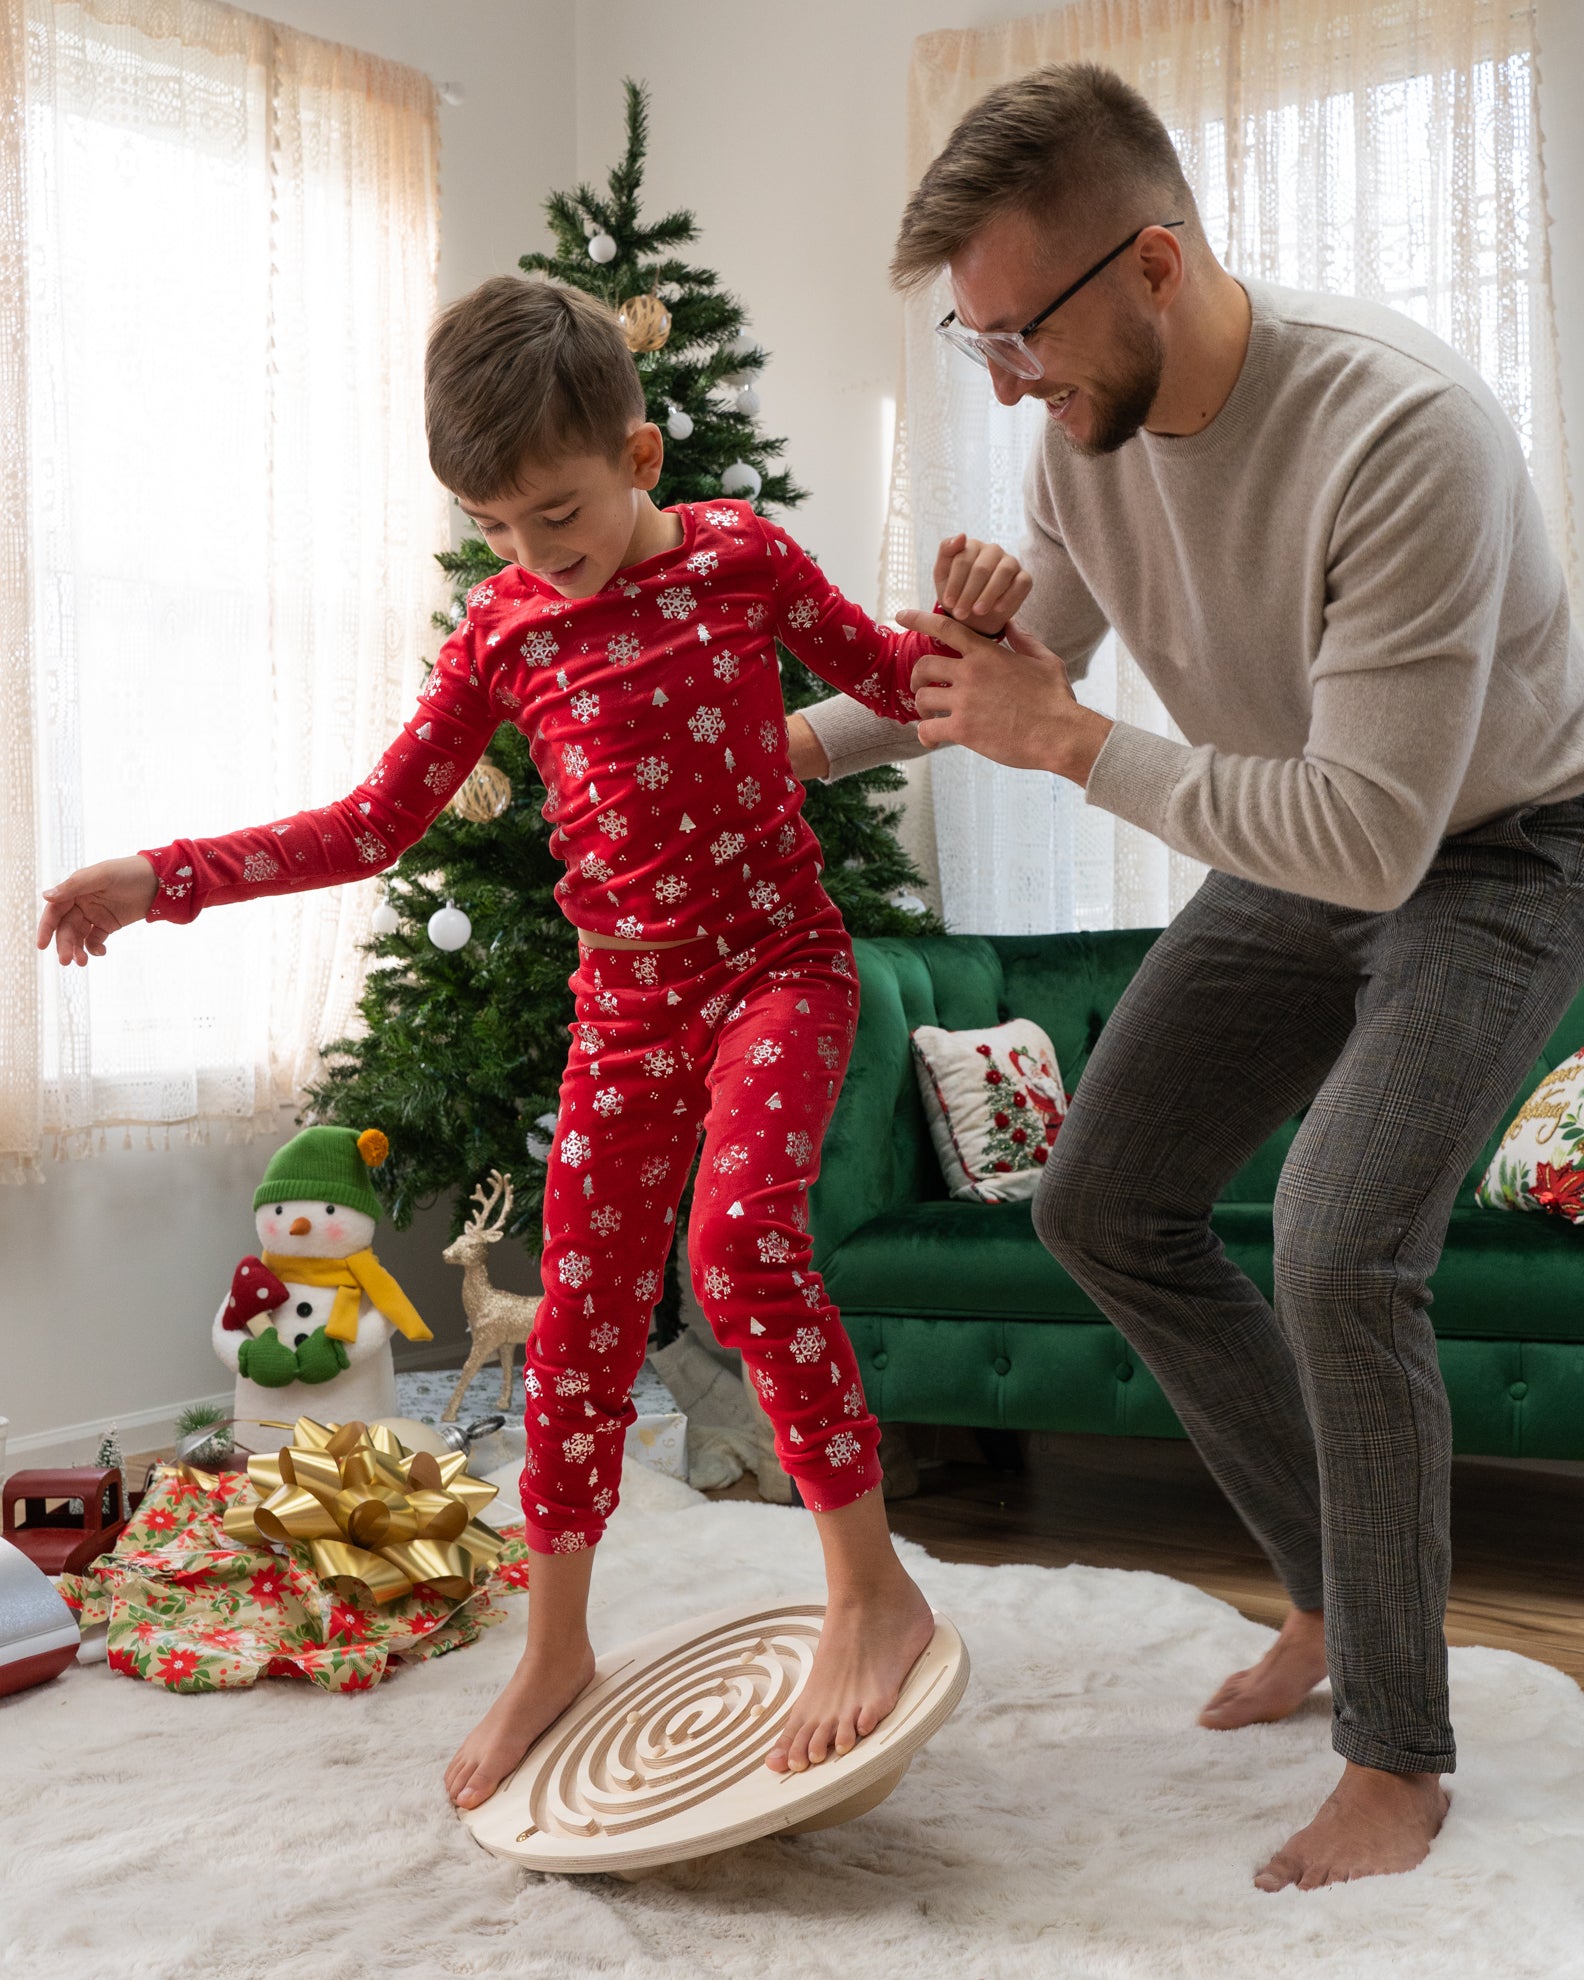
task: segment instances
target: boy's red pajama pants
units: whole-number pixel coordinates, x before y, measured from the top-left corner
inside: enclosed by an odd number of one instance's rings
[[[705,1138],[688,1230],[695,1293],[720,1342],[740,1351],[775,1430],[777,1455],[813,1511],[837,1510],[879,1485],[878,1428],[867,1408],[849,1340],[810,1263],[808,1194],[855,1030],[859,990],[849,942],[836,911],[828,907],[737,955],[720,958],[703,942],[666,950],[580,949],[574,1027],[545,1188],[544,1298],[526,1349],[527,1457],[521,1485],[528,1545],[542,1552],[572,1552],[596,1543],[617,1497],[632,1384],[642,1363],[675,1215],[702,1129]]]

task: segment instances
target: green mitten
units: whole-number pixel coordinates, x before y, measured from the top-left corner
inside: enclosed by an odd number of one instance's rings
[[[307,1384],[319,1384],[329,1381],[349,1366],[348,1351],[342,1342],[330,1339],[324,1327],[320,1327],[301,1344],[295,1353],[298,1379]]]
[[[275,1328],[271,1325],[260,1336],[243,1339],[238,1348],[238,1369],[240,1374],[265,1387],[276,1388],[285,1386],[299,1378],[298,1356],[281,1341]]]

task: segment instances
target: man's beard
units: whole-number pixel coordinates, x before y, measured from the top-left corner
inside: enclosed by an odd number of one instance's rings
[[[1141,430],[1158,394],[1164,363],[1163,345],[1155,324],[1146,317],[1130,315],[1120,318],[1115,331],[1116,364],[1110,375],[1088,393],[1094,433],[1081,440],[1062,427],[1063,435],[1075,450],[1091,458],[1116,451]]]

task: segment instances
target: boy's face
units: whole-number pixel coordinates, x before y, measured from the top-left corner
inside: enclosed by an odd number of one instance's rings
[[[658,481],[664,448],[655,425],[636,424],[616,461],[597,454],[567,456],[549,465],[526,464],[516,491],[482,505],[457,498],[494,554],[527,570],[569,599],[589,597],[602,588],[622,565],[646,556],[644,524],[655,513],[646,496]]]

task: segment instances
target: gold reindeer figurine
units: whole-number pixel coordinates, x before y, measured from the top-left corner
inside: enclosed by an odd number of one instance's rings
[[[511,1404],[513,1349],[527,1340],[540,1304],[539,1296],[524,1296],[492,1287],[487,1270],[487,1247],[501,1239],[513,1205],[512,1180],[497,1169],[490,1172],[488,1190],[480,1183],[470,1193],[478,1207],[461,1234],[443,1252],[444,1261],[464,1268],[462,1295],[473,1345],[441,1421],[455,1422],[464,1395],[475,1374],[493,1353],[500,1356],[502,1379],[499,1407],[506,1410]]]

